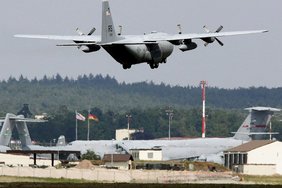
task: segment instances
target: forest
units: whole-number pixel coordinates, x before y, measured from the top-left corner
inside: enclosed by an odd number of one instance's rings
[[[173,116],[171,128],[171,137],[199,137],[201,134],[201,88],[198,86],[172,86],[165,84],[154,84],[153,82],[127,83],[120,83],[114,78],[109,76],[95,75],[82,75],[75,79],[67,77],[63,78],[58,74],[52,77],[45,76],[41,79],[34,78],[28,79],[22,76],[18,78],[9,77],[9,79],[0,81],[0,114],[3,118],[7,112],[16,113],[22,108],[23,104],[29,104],[29,108],[33,115],[47,113],[48,122],[41,124],[29,124],[30,134],[33,140],[47,143],[63,134],[69,142],[75,140],[75,110],[87,117],[88,109],[99,118],[99,122],[91,121],[90,136],[91,139],[113,139],[115,136],[115,129],[123,128],[127,128],[127,121],[126,114],[131,114],[131,128],[144,130],[144,134],[137,134],[132,136],[136,139],[146,139],[168,137],[168,117],[165,111],[168,107],[173,108]],[[247,107],[256,106],[269,106],[278,108],[282,106],[282,88],[272,88],[258,87],[229,89],[225,89],[214,87],[207,87],[206,91],[207,121],[207,136],[212,137],[218,137],[233,136],[229,133],[237,130],[247,114],[243,109]],[[78,138],[82,140],[86,139],[87,129],[87,122],[79,121]],[[273,117],[273,124],[274,130],[282,132],[280,117],[279,115]],[[16,132],[13,137],[17,137]],[[280,135],[276,138],[280,139]]]

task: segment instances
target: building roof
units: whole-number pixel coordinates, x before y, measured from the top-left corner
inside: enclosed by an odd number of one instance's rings
[[[112,162],[110,161],[117,162],[128,162],[129,160],[133,161],[133,159],[132,155],[126,154],[105,154],[103,158],[103,161],[106,162]]]
[[[255,149],[272,143],[276,141],[270,140],[254,140],[249,142],[238,146],[225,151],[226,152],[247,152]]]

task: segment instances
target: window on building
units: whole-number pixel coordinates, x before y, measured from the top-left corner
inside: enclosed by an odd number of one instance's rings
[[[232,164],[238,164],[238,154],[234,154],[234,163]]]
[[[148,158],[151,159],[153,158],[153,152],[149,152],[148,154]]]
[[[243,161],[243,154],[240,153],[239,156],[239,164],[244,164],[242,163]]]
[[[243,164],[247,164],[247,154],[243,154]]]

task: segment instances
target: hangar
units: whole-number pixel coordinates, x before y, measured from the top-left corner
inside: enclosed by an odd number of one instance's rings
[[[270,140],[254,140],[236,147],[232,148],[228,150],[224,151],[224,158],[225,162],[224,163],[225,167],[237,172],[252,175],[267,175],[282,174],[282,142]]]

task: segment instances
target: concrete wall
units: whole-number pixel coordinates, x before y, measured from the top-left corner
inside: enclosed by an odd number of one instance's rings
[[[119,169],[124,170],[128,170],[129,169],[128,162],[114,162],[112,166],[111,162],[107,162],[106,161],[105,166],[109,167],[114,166],[112,167],[117,167]]]
[[[143,170],[119,170],[98,168],[86,169],[79,169],[75,168],[67,169],[55,169],[54,167],[50,167],[45,169],[34,168],[28,167],[10,167],[4,166],[0,168],[0,176],[6,176],[29,177],[54,178],[81,179],[94,181],[101,182],[107,182],[148,183],[187,183],[191,182],[194,183],[197,181],[203,181],[206,183],[212,183],[213,181],[217,183],[226,183],[226,181],[229,183],[235,183],[230,173],[226,173],[218,172],[220,173],[210,172],[200,172],[178,171],[169,171],[161,170],[157,171],[153,170],[149,171]]]
[[[247,152],[248,157],[247,161],[247,165],[243,165],[243,172],[244,174],[257,175],[267,175],[282,174],[282,149],[281,151],[282,146],[282,142],[276,141],[276,142],[257,148],[251,151]]]
[[[155,161],[161,161],[162,159],[162,150],[140,150],[139,153],[139,160]]]
[[[277,142],[279,141],[272,143],[261,147],[248,152],[248,159],[247,163],[250,164],[277,164],[282,163],[282,149],[281,151],[282,146],[282,142]]]
[[[276,171],[276,165],[250,165],[246,164],[248,165],[243,165],[243,172],[244,174],[253,175],[272,175],[277,174]]]

